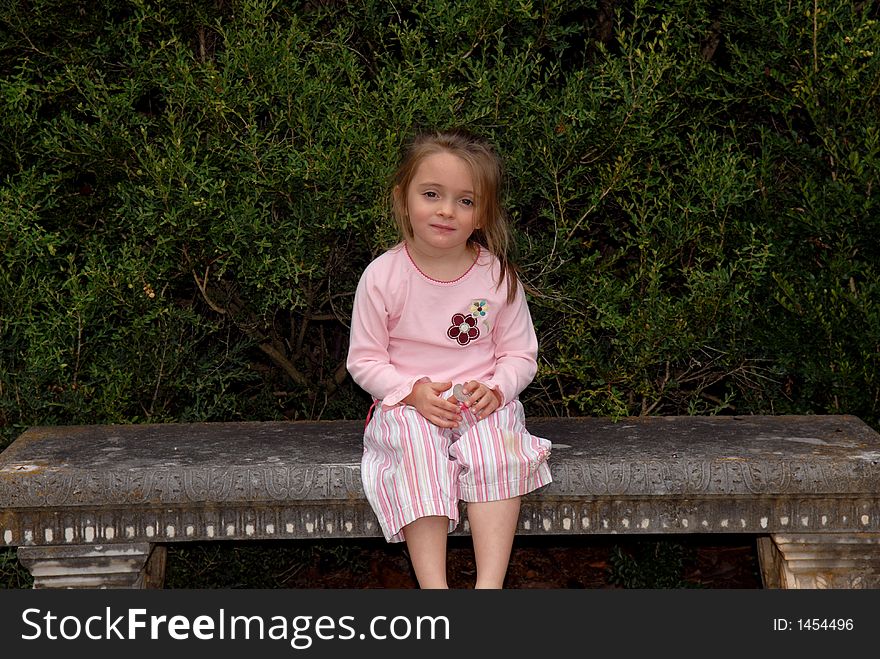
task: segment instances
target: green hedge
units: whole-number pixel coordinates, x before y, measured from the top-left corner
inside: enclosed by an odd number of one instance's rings
[[[394,236],[386,205],[386,185],[401,148],[417,128],[464,125],[491,138],[506,158],[520,264],[535,292],[530,301],[541,343],[540,372],[523,397],[529,414],[851,413],[877,425],[880,396],[880,266],[878,192],[880,113],[880,31],[878,3],[624,1],[439,3],[231,1],[183,3],[37,0],[5,8],[0,23],[0,447],[32,424],[361,417],[368,401],[343,371],[350,309],[358,273]]]

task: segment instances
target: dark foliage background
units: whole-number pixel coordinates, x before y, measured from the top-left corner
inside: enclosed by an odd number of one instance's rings
[[[495,141],[508,166],[507,200],[515,225],[518,254],[541,344],[540,373],[522,397],[529,415],[849,413],[878,427],[880,339],[878,168],[880,125],[880,3],[756,0],[441,2],[202,0],[198,2],[2,0],[0,30],[0,449],[29,425],[363,417],[369,401],[344,372],[350,308],[359,271],[395,239],[386,201],[387,180],[407,139],[419,128],[463,125]]]

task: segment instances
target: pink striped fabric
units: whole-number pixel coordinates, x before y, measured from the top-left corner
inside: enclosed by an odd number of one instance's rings
[[[478,502],[506,499],[526,494],[553,481],[547,461],[552,446],[548,440],[531,435],[525,428],[523,407],[518,400],[513,400],[480,422],[468,408],[462,408],[463,421],[459,429],[442,429],[429,422],[411,406],[401,405],[388,408],[376,404],[365,432],[361,473],[366,496],[376,514],[387,542],[404,541],[402,527],[421,517],[435,515],[448,517],[450,533],[460,522],[459,501]]]

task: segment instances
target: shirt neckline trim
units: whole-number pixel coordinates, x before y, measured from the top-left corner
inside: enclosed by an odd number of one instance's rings
[[[404,249],[411,264],[420,275],[431,282],[438,284],[453,284],[458,282],[465,278],[474,268],[479,260],[482,253],[482,246],[475,242],[477,249],[477,254],[474,260],[464,273],[452,280],[441,280],[431,277],[422,271],[413,259],[408,249],[408,245],[404,241]]]

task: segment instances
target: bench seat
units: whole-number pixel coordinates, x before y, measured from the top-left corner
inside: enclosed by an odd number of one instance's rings
[[[21,434],[0,456],[0,546],[14,546],[39,587],[155,587],[163,584],[165,547],[174,542],[381,537],[377,522],[364,497],[360,477],[363,421],[319,421],[34,427]],[[768,587],[880,587],[880,435],[856,417],[843,415],[807,416],[641,417],[613,419],[590,417],[528,419],[529,431],[551,440],[553,483],[523,498],[519,534],[664,534],[731,533],[756,535],[764,585]],[[469,533],[465,515],[457,534]]]

